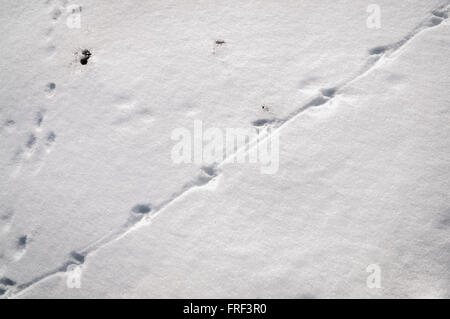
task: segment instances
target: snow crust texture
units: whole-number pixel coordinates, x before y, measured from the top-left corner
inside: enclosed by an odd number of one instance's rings
[[[228,1],[221,3],[200,0],[131,2],[50,0],[26,3],[5,0],[0,15],[2,57],[0,67],[0,298],[450,298],[450,60],[449,0],[396,2],[383,0],[371,5],[366,1]],[[182,127],[192,131],[197,120],[213,129],[241,128],[270,133],[258,145],[276,135],[279,139],[277,170],[271,174],[262,174],[258,163],[234,163],[236,152],[212,163],[175,163],[173,159],[173,132]]]

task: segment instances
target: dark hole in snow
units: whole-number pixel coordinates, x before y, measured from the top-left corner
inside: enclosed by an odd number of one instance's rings
[[[150,212],[151,210],[150,206],[148,205],[141,204],[134,206],[132,210],[135,213],[142,214],[146,214]]]
[[[81,56],[80,62],[82,65],[86,65],[88,62],[88,61],[92,54],[91,53],[89,50],[86,49],[82,51],[82,58]]]

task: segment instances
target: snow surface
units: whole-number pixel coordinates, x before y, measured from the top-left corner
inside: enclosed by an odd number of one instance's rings
[[[109,1],[103,0],[26,2],[2,0],[0,50],[0,296],[15,298],[110,298],[114,297],[161,298],[397,298],[401,297],[450,298],[450,37],[448,0],[376,1],[381,10],[381,29],[366,26],[368,1],[268,1]],[[171,132],[181,126],[192,130],[194,120],[202,120],[205,126],[219,129],[252,127],[254,123],[265,122],[280,134],[279,170],[274,174],[261,174],[259,164],[223,163],[207,170],[200,164],[175,164],[171,159]],[[381,288],[368,288],[366,267],[375,264],[381,268]],[[81,288],[69,288],[67,279],[76,264],[80,269]],[[74,9],[81,16],[81,28],[71,28],[66,24]],[[93,54],[85,66],[78,62],[84,48]],[[270,113],[260,106],[269,105]]]

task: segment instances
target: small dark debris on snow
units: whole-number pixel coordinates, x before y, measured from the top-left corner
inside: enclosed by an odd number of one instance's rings
[[[86,65],[88,62],[88,61],[92,54],[91,53],[89,50],[86,49],[82,51],[82,58],[81,56],[80,62],[82,65]]]
[[[218,45],[222,45],[225,44],[225,41],[223,40],[217,40],[214,42]]]

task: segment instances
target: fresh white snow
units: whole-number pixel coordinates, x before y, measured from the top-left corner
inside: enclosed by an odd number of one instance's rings
[[[122,298],[450,298],[450,270],[450,59],[449,0],[378,1],[381,28],[368,28],[368,1],[198,1],[82,1],[44,0],[37,3],[3,0],[1,13],[0,108],[0,296],[7,298]],[[192,130],[199,119],[207,129],[248,128],[269,129],[279,136],[279,164],[275,174],[262,174],[259,163],[174,163],[172,132],[180,127]],[[380,287],[370,287],[367,268],[380,270]],[[80,63],[83,49],[92,52],[86,66]],[[81,17],[79,28],[73,26],[73,18]],[[70,285],[73,276],[79,285]]]

